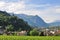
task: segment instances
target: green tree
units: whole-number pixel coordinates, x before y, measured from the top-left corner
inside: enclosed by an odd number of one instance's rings
[[[6,30],[9,31],[13,31],[14,26],[12,25],[8,25],[7,27],[6,25]]]
[[[39,35],[39,31],[38,33],[37,29],[32,29],[34,30],[30,31],[30,35],[33,36],[38,36]]]

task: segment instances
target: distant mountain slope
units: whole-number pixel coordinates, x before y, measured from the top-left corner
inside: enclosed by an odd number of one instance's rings
[[[15,14],[15,16],[19,16],[18,17],[23,19],[28,22],[28,24],[34,27],[47,27],[48,26],[47,23],[44,22],[42,18],[41,18],[37,15],[33,16],[31,15],[19,14]]]
[[[51,23],[48,24],[51,26],[60,26],[60,20],[57,20]]]

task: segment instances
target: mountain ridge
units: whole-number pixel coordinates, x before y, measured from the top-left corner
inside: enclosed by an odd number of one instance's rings
[[[28,22],[28,24],[32,25],[30,26],[41,27],[47,27],[48,26],[47,23],[45,23],[43,19],[37,15],[33,16],[32,15],[20,14],[15,14],[15,16],[16,16],[23,19]]]

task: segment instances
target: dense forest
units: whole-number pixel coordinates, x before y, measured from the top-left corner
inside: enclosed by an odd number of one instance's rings
[[[27,21],[26,23],[23,19],[18,18],[17,16],[11,15],[8,13],[4,11],[0,11],[0,28],[5,29],[3,30],[13,31],[17,31],[26,30],[30,30],[32,28],[28,25]]]

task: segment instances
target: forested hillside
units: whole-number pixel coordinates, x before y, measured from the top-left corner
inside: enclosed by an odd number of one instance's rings
[[[12,15],[12,16],[8,13],[4,11],[0,11],[0,28],[7,30],[6,29],[9,31],[17,31],[26,30],[30,30],[32,28],[28,25],[27,21],[26,23],[23,19],[21,19],[16,16]]]

